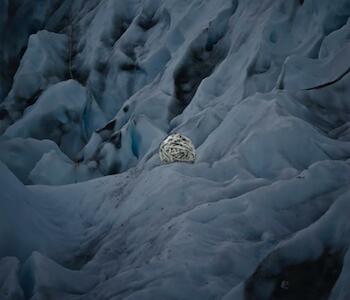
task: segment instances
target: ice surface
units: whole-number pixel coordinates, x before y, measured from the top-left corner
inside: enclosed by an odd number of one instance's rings
[[[40,95],[48,86],[58,82],[64,80],[67,69],[65,65],[65,61],[68,56],[68,40],[66,36],[61,34],[52,33],[44,30],[30,36],[28,43],[28,47],[23,57],[20,65],[14,77],[12,88],[4,102],[1,108],[9,113],[9,117],[12,123],[19,118],[26,107],[34,104],[37,99]]]
[[[60,82],[50,87],[42,94],[34,105],[26,110],[23,117],[19,121],[8,127],[4,134],[4,136],[42,139],[49,138],[58,144],[64,153],[73,158],[82,149],[84,142],[88,137],[89,133],[84,125],[90,121],[85,120],[85,110],[89,102],[88,95],[83,87],[77,82],[73,80],[69,80]],[[98,114],[101,112],[97,110],[92,120],[96,119],[100,122],[103,122],[103,116]]]
[[[202,0],[105,0],[25,1],[0,1],[0,34],[6,38],[0,45],[0,237],[0,299],[66,300],[215,299],[308,299],[350,300],[350,226],[348,221],[350,188],[350,63],[350,6],[348,0],[262,1]],[[176,163],[163,165],[158,157],[158,148],[164,137],[176,132],[189,136],[195,147],[197,156],[195,164]]]
[[[0,159],[3,163],[7,165],[10,170],[17,175],[17,176],[22,182],[27,184],[31,183],[28,177],[30,173],[37,163],[46,152],[52,151],[56,152],[63,157],[65,156],[61,151],[57,145],[53,142],[49,140],[40,140],[29,138],[8,138],[2,137],[0,140]]]

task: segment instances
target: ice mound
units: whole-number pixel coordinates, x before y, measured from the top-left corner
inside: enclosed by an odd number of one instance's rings
[[[85,119],[86,109],[89,104],[88,96],[84,88],[77,82],[73,80],[69,80],[60,82],[50,87],[42,94],[34,105],[27,110],[22,118],[6,129],[4,136],[41,139],[50,139],[60,146],[63,152],[73,158],[83,147],[87,138],[89,137],[89,122],[103,122],[103,117],[97,107],[93,112],[94,116],[87,121]]]
[[[50,86],[65,79],[67,70],[65,62],[68,55],[68,38],[63,34],[57,34],[43,30],[30,36],[28,42],[28,48],[24,54],[13,81],[12,88],[4,102],[1,105],[1,110],[8,112],[7,121],[11,124],[21,117],[26,107],[34,104],[44,90]]]
[[[45,153],[52,151],[56,153],[61,157],[65,157],[65,156],[54,142],[50,140],[39,140],[31,138],[10,138],[0,137],[0,161],[7,165],[7,166],[23,183],[28,184],[33,182],[29,179],[29,175],[32,170],[40,160]]]
[[[319,299],[350,300],[350,222],[350,188],[350,66],[348,60],[350,48],[350,5],[348,0],[262,1],[214,0],[173,1],[169,0],[100,0],[0,1],[0,35],[5,39],[0,48],[0,299],[130,300],[155,299],[277,299]],[[163,164],[159,154],[159,146],[166,137],[179,132],[191,141],[187,158],[197,158],[194,164]]]

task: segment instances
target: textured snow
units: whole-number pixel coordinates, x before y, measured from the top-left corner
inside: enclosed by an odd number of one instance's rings
[[[346,0],[241,1],[235,0],[121,0],[0,1],[0,35],[4,37],[0,49],[0,300],[89,299],[93,300],[186,299],[311,299],[350,300],[350,225],[348,216],[350,212],[350,61],[350,2]],[[196,161],[192,164],[180,163],[162,164],[158,155],[159,145],[166,136],[177,132],[189,137],[196,150]]]

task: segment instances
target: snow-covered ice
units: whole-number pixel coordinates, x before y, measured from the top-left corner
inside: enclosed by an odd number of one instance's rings
[[[350,108],[350,2],[346,0],[298,0],[284,1],[262,0],[112,0],[14,1],[0,0],[0,69],[0,300],[81,300],[206,299],[346,300],[350,299]],[[161,164],[158,147],[167,135],[178,132],[188,137],[196,148],[196,161],[192,164],[181,163]]]

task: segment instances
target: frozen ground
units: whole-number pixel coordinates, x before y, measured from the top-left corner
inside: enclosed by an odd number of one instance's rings
[[[147,300],[185,300],[190,299],[255,300],[349,300],[350,293],[350,2],[346,0],[251,0],[0,0],[0,74],[0,300]],[[191,138],[197,150],[197,160],[195,164],[177,163],[161,165],[157,148],[165,136],[178,131]]]

